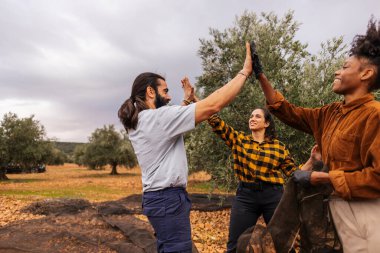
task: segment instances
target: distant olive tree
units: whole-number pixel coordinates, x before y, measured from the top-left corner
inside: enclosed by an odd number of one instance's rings
[[[63,165],[68,159],[67,155],[63,152],[57,148],[55,147],[54,147],[53,143],[49,143],[51,144],[51,147],[49,147],[51,151],[51,156],[47,160],[47,164],[52,165]]]
[[[294,20],[293,12],[288,12],[281,18],[272,13],[263,13],[259,16],[254,13],[246,11],[241,16],[236,18],[234,26],[223,31],[215,29],[210,29],[211,40],[200,39],[201,45],[198,52],[202,61],[203,73],[197,79],[196,87],[199,97],[205,97],[232,79],[240,69],[244,58],[244,41],[255,40],[265,73],[271,81],[276,89],[282,92],[288,100],[297,105],[309,107],[318,107],[335,100],[339,99],[331,90],[335,70],[339,68],[342,63],[345,52],[345,47],[341,38],[335,38],[322,44],[321,50],[318,54],[313,55],[307,51],[307,45],[296,39],[296,33],[300,25]],[[234,178],[231,163],[231,152],[221,140],[213,133],[207,123],[203,123],[186,136],[186,144],[189,158],[190,170],[206,170],[212,175],[212,179],[219,184],[230,185],[234,183]],[[249,133],[248,120],[250,114],[254,108],[265,106],[265,99],[257,81],[252,77],[246,83],[242,91],[233,102],[219,113],[222,119],[239,131]],[[314,142],[313,137],[286,126],[276,120],[279,139],[287,145],[295,159],[299,162],[305,161]]]
[[[5,140],[4,131],[2,127],[0,127],[0,180],[7,180],[8,178],[6,175],[6,167],[8,159],[8,155],[6,151]]]
[[[80,144],[75,146],[74,151],[73,157],[74,163],[79,164],[77,165],[81,166],[85,165],[84,156],[84,155],[86,152],[87,144]]]
[[[138,161],[136,156],[131,142],[129,139],[127,132],[123,130],[121,133],[123,137],[121,148],[120,147],[121,153],[124,157],[125,155],[125,159],[124,166],[126,166],[128,168],[132,168],[138,165]]]
[[[46,137],[44,126],[39,121],[35,120],[33,115],[25,118],[19,118],[15,113],[6,113],[0,123],[0,150],[1,178],[5,180],[5,168],[10,164],[19,166],[23,169],[30,169],[42,164],[47,163],[52,157],[52,146],[50,142]]]
[[[133,167],[137,165],[137,160],[135,156],[129,140],[126,134],[116,131],[114,125],[109,125],[96,129],[89,138],[89,143],[85,145],[77,146],[74,155],[75,163],[88,166],[91,169],[100,169],[109,164],[112,168],[111,173],[113,175],[118,174],[117,170],[117,166],[122,165],[129,167]]]

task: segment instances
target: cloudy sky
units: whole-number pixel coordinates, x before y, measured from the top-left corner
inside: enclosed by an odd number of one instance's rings
[[[355,34],[364,33],[371,13],[379,20],[380,0],[374,0],[237,0],[87,0],[40,0],[0,0],[0,117],[9,111],[15,113],[20,117],[27,117],[33,114],[46,128],[47,136],[56,138],[60,141],[86,142],[93,131],[106,124],[114,124],[121,129],[117,116],[117,111],[121,103],[129,96],[132,82],[139,73],[147,71],[158,72],[166,77],[175,104],[181,103],[182,95],[180,80],[186,74],[192,82],[202,73],[201,62],[197,53],[200,38],[210,39],[209,28],[224,29],[233,26],[235,18],[247,10],[258,13],[271,11],[281,16],[289,10],[294,10],[295,19],[302,24],[296,38],[309,45],[309,52],[316,53],[319,49],[320,43],[335,36],[343,35],[346,43],[350,43]]]

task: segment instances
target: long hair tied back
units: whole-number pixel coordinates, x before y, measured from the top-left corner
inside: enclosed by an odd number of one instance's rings
[[[365,35],[356,35],[351,45],[350,55],[355,56],[361,58],[367,59],[371,65],[376,66],[377,70],[375,74],[375,77],[371,83],[370,90],[375,90],[380,88],[380,28],[380,21],[378,22],[374,20],[373,15],[368,24],[367,30]]]
[[[156,92],[159,85],[159,79],[166,80],[162,76],[154,73],[149,72],[145,72],[137,76],[133,83],[132,88],[131,96],[123,103],[118,111],[118,116],[120,120],[127,132],[130,129],[136,129],[138,121],[138,113],[148,108],[145,102],[146,98],[145,96],[146,90],[150,85]]]
[[[277,138],[276,128],[275,125],[275,121],[274,121],[272,116],[268,109],[267,109],[264,107],[259,107],[261,108],[257,108],[262,110],[264,114],[265,121],[269,123],[269,125],[267,129],[266,127],[265,133],[265,137],[270,139],[271,140]]]

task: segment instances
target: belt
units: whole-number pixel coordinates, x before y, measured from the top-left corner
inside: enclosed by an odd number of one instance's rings
[[[165,194],[169,194],[174,192],[186,192],[186,189],[182,187],[170,187],[159,190],[153,191],[144,192],[143,195],[157,196]]]
[[[239,184],[240,187],[247,188],[253,190],[259,191],[265,189],[263,188],[278,187],[283,187],[283,185],[281,184],[276,184],[262,181],[250,182],[244,182],[240,181]]]

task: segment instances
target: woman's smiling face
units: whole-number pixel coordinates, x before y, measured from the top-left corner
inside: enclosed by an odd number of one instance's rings
[[[363,60],[360,59],[354,56],[350,56],[352,57],[347,58],[344,63],[341,69],[337,70],[335,73],[335,78],[333,84],[332,90],[336,93],[342,95],[347,95],[355,93],[363,84],[361,80],[361,76]]]
[[[259,131],[268,127],[269,125],[269,123],[265,121],[264,111],[261,109],[257,109],[253,110],[249,119],[249,127],[251,131]]]

